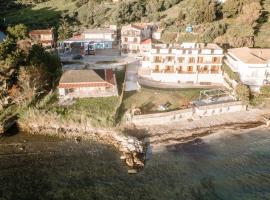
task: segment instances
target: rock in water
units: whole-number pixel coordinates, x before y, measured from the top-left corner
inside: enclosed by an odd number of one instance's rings
[[[135,169],[129,169],[128,172],[130,174],[137,174],[139,172]]]

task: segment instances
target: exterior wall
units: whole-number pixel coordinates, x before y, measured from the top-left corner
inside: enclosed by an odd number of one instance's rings
[[[171,83],[188,83],[199,84],[203,84],[208,85],[206,84],[214,83],[223,84],[223,78],[222,74],[183,74],[171,73],[173,74],[165,73],[151,73],[151,75],[146,78],[156,81]]]
[[[145,125],[153,125],[166,124],[183,120],[186,120],[191,119],[195,117],[202,117],[207,116],[218,115],[227,113],[231,113],[246,110],[247,107],[241,102],[231,102],[227,103],[223,103],[212,105],[195,107],[194,109],[186,109],[170,112],[153,114],[141,115],[137,115],[133,116],[127,115],[126,120],[127,123],[144,126]]]
[[[151,38],[151,29],[148,27],[144,29],[137,29],[133,27],[129,26],[126,26],[122,28],[121,33],[121,42],[122,54],[136,54],[140,53],[141,47],[141,42],[146,39]]]
[[[191,109],[184,109],[186,110],[182,110],[164,113],[153,114],[143,115],[136,115],[131,118],[127,118],[127,122],[130,123],[132,123],[138,125],[150,125],[148,124],[154,125],[163,124],[172,122],[176,122],[180,120],[186,120],[192,118],[193,114],[193,110]]]
[[[114,86],[109,88],[103,87],[82,87],[71,89],[58,88],[59,94],[61,98],[76,98],[95,97],[103,97],[114,96],[118,96],[117,88],[118,87]]]
[[[35,34],[31,34],[31,31],[29,35],[32,41],[32,42],[37,43],[43,44],[41,45],[45,47],[49,46],[53,46],[54,44],[54,37],[53,33],[41,34],[43,33],[38,34],[34,33]]]
[[[142,54],[147,53],[151,51],[151,45],[153,44],[150,43],[148,44],[141,44],[140,47],[140,51]]]
[[[195,107],[195,111],[196,115],[200,116],[201,117],[205,116],[209,116],[221,114],[226,113],[231,113],[246,110],[247,106],[241,103],[243,102],[235,102],[231,103],[219,104],[216,106],[217,105],[211,106],[205,106]]]
[[[51,34],[41,34],[40,37],[41,42],[43,40],[53,40],[53,35]]]
[[[115,39],[116,39],[114,34],[112,33],[85,33],[83,34],[85,39],[98,39],[102,40],[115,41]]]
[[[63,88],[58,88],[59,94],[61,96],[65,96],[66,94],[65,89]]]
[[[259,92],[260,87],[268,81],[270,81],[270,63],[268,64],[247,64],[239,60],[231,54],[226,54],[226,56],[225,63],[235,72],[239,74],[241,80],[244,84],[249,85],[251,90],[254,92]]]
[[[152,33],[152,38],[158,40],[162,39],[161,38],[161,36],[162,32],[160,31],[156,31]]]
[[[183,82],[198,83],[206,83],[204,84],[214,83],[223,84],[222,69],[223,50],[218,48],[219,49],[199,49],[194,47],[195,49],[190,48],[191,45],[196,45],[193,43],[184,43],[183,47],[178,49],[176,48],[165,48],[164,45],[159,48],[152,48],[150,52],[144,56],[142,63],[142,69],[150,70],[150,77],[146,77],[156,81],[167,82],[175,82],[179,83]],[[144,77],[141,73],[140,76]]]

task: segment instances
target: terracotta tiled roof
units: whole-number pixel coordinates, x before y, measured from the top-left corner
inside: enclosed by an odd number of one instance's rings
[[[89,82],[85,83],[61,83],[59,84],[59,88],[71,88],[86,87],[111,87],[112,85],[108,83],[104,82]]]
[[[34,35],[47,34],[52,34],[52,32],[53,34],[52,29],[46,29],[42,30],[33,30],[29,32],[30,35]]]
[[[113,72],[110,68],[105,70],[69,70],[65,72],[64,73],[61,78],[59,84],[59,88],[66,88],[87,87],[110,87],[115,84]]]
[[[103,34],[107,33],[110,34],[114,34],[115,32],[115,31],[109,28],[98,28],[94,29],[87,29],[83,32],[85,33],[92,34],[90,33],[95,34]]]
[[[151,39],[147,39],[143,41],[142,40],[141,44],[151,44],[152,42],[152,40]]]

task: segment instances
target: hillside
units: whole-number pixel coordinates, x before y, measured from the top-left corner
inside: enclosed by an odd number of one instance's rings
[[[165,31],[162,38],[164,42],[176,42],[190,41],[226,43],[233,47],[246,46],[270,47],[270,40],[268,36],[270,32],[270,23],[268,15],[270,11],[270,0],[227,0],[222,6],[214,0],[131,0],[114,3],[110,0],[42,0],[36,0],[37,3],[29,5],[29,0],[20,0],[20,6],[16,8],[5,9],[6,11],[2,17],[5,21],[0,19],[1,26],[14,25],[18,23],[23,23],[31,28],[60,27],[63,29],[70,29],[70,32],[78,32],[85,27],[89,28],[112,24],[116,24],[120,25],[136,22],[157,22]],[[186,33],[185,28],[189,25],[193,25],[193,33]],[[65,23],[65,27],[61,26]]]

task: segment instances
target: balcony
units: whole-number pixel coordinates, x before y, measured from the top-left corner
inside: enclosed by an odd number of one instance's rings
[[[139,33],[123,33],[120,35],[127,37],[141,37],[141,34]]]
[[[166,69],[165,68],[164,73],[175,73],[175,70],[173,69]]]
[[[152,62],[155,63],[163,63],[163,60],[156,59]]]
[[[211,70],[211,74],[219,74],[220,73],[219,70]]]
[[[163,70],[161,69],[156,69],[152,70],[152,73],[163,73]]]

